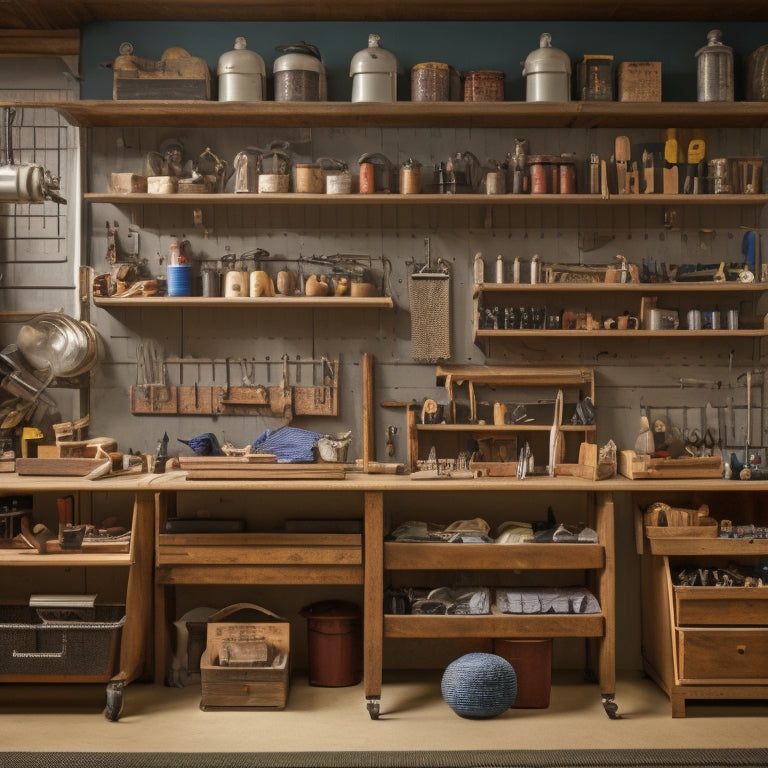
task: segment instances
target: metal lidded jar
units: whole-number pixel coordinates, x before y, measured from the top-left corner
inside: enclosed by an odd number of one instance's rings
[[[539,48],[530,53],[523,64],[523,74],[526,78],[526,102],[569,102],[571,91],[571,60],[565,52],[551,46],[551,34],[543,33],[540,37]]]
[[[380,35],[371,32],[368,38],[368,47],[356,53],[353,57],[350,64],[350,75],[353,79],[351,102],[361,102],[393,103],[397,101],[397,73],[398,65],[396,57],[389,51],[379,46]]]
[[[707,44],[696,52],[697,64],[697,102],[732,102],[734,98],[733,52],[731,47],[721,42],[722,33],[719,29],[708,31],[707,38]]]
[[[217,67],[218,83],[218,100],[223,102],[236,101],[250,102],[264,100],[265,95],[266,68],[263,58],[254,51],[247,50],[247,42],[245,37],[237,36],[234,42],[234,49],[226,52],[220,56]]]
[[[411,100],[415,102],[433,102],[450,100],[450,67],[447,63],[437,62],[424,62],[414,65],[411,71]]]
[[[319,50],[313,45],[303,42],[276,46],[276,50],[282,54],[273,63],[274,87],[274,101],[285,102],[327,101],[327,84],[325,68],[322,62]]]

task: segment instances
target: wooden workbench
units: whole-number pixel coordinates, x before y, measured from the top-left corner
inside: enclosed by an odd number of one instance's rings
[[[364,689],[370,715],[378,718],[381,693],[383,647],[386,638],[429,637],[586,637],[590,648],[588,663],[595,673],[606,712],[615,717],[615,587],[614,494],[621,493],[665,494],[688,491],[694,486],[699,494],[728,491],[766,492],[768,483],[715,480],[657,480],[631,481],[620,477],[598,482],[569,477],[486,478],[454,480],[411,480],[408,476],[348,474],[345,480],[296,480],[188,481],[183,471],[154,475],[135,475],[87,481],[82,478],[4,476],[3,487],[5,494],[42,492],[125,491],[135,492],[142,530],[150,517],[155,531],[154,645],[156,679],[163,679],[169,645],[168,592],[177,584],[231,583],[236,584],[362,584],[364,597]],[[386,573],[399,570],[466,570],[537,569],[548,571],[560,568],[583,569],[602,609],[599,615],[469,616],[386,616],[382,611]],[[291,552],[291,541],[281,543],[269,538],[248,540],[253,534],[241,534],[239,540],[223,540],[211,548],[210,535],[197,540],[165,538],[164,522],[180,495],[202,491],[255,494],[266,504],[269,497],[318,498],[325,494],[347,494],[364,519],[364,533],[359,547],[352,538],[341,540],[338,546],[312,546]],[[582,499],[590,522],[599,534],[599,545],[517,545],[506,547],[491,545],[400,544],[384,541],[390,516],[409,500],[437,510],[446,499],[459,500],[475,516],[485,500],[509,498],[508,493],[531,495],[545,505],[562,493]],[[149,603],[150,585],[143,581],[133,587],[145,590],[143,606]]]

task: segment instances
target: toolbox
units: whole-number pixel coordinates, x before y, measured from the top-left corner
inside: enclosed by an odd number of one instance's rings
[[[119,654],[121,630],[126,618],[125,605],[98,605],[88,609],[57,611],[33,608],[28,605],[2,605],[0,609],[0,682],[108,682],[113,675]]]
[[[200,662],[202,696],[200,706],[203,711],[225,709],[254,709],[277,710],[285,708],[289,691],[290,673],[290,626],[287,620],[260,606],[248,603],[238,603],[222,609],[208,618],[207,643]]]

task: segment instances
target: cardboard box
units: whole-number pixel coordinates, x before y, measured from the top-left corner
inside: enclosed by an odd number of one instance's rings
[[[290,626],[287,620],[259,606],[248,603],[239,603],[227,607],[211,616],[207,624],[206,648],[200,661],[201,683],[202,694],[200,706],[204,711],[220,709],[284,709],[287,702],[290,674]],[[222,666],[220,656],[222,645],[234,643],[255,643],[264,639],[270,651],[268,664],[263,666]]]
[[[662,83],[661,74],[662,66],[660,61],[651,61],[649,62],[622,62],[618,69],[618,96],[620,102],[662,102]]]

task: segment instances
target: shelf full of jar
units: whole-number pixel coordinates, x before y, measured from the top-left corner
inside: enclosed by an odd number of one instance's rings
[[[332,309],[391,309],[395,306],[391,296],[356,297],[352,296],[286,296],[278,295],[273,297],[212,297],[190,296],[134,296],[123,298],[119,296],[109,297],[93,297],[94,305],[105,309],[127,308],[152,308],[175,309],[198,308],[270,309],[302,308],[309,309],[319,308]]]
[[[624,283],[589,282],[561,282],[553,283],[541,282],[533,284],[525,283],[475,283],[472,297],[477,299],[484,295],[497,294],[513,294],[534,295],[540,294],[557,295],[602,293],[627,295],[636,294],[650,295],[665,294],[691,294],[735,295],[742,296],[758,294],[768,291],[768,283],[756,282],[742,282],[734,280],[718,281],[663,282],[655,283],[638,282]]]

